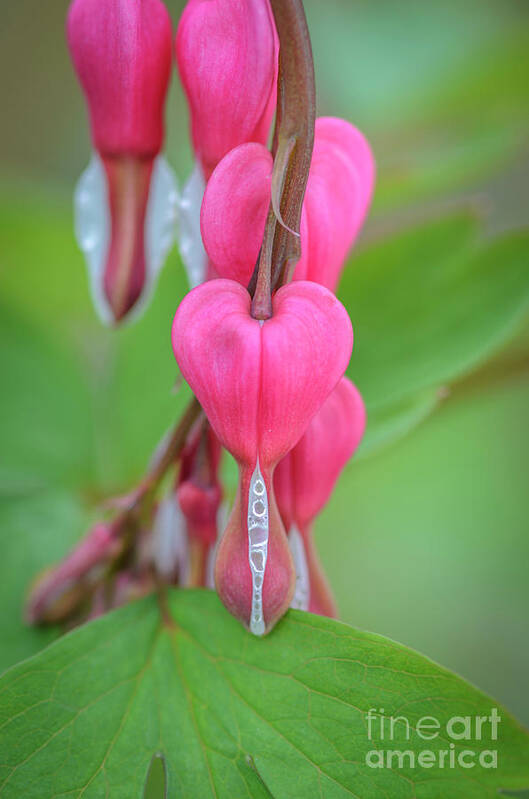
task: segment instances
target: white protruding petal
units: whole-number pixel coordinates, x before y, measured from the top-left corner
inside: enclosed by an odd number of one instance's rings
[[[200,284],[206,279],[207,265],[208,261],[202,240],[200,228],[200,213],[205,187],[205,182],[200,165],[196,162],[190,177],[184,187],[180,200],[178,234],[178,245],[191,289]]]
[[[155,160],[153,166],[149,196],[146,210],[145,231],[146,277],[143,295],[149,297],[154,287],[159,274],[169,252],[175,241],[178,216],[179,197],[176,176],[163,155],[159,155]]]
[[[214,576],[215,564],[218,546],[219,541],[225,529],[229,515],[230,508],[227,502],[223,502],[219,507],[217,513],[217,539],[214,546],[210,548],[207,558],[205,574],[205,587],[215,590],[215,581]]]
[[[153,543],[152,558],[156,569],[162,577],[169,578],[178,573],[180,583],[186,584],[189,571],[189,550],[185,518],[181,510],[175,493],[171,492],[159,504],[155,517],[153,527]]]
[[[81,175],[74,193],[74,214],[76,239],[87,263],[91,291],[95,308],[104,324],[111,324],[114,320],[112,311],[104,292],[104,272],[110,243],[111,223],[108,195],[107,176],[100,156],[94,152],[87,168]],[[176,178],[173,171],[163,156],[158,156],[153,163],[145,221],[145,280],[141,296],[132,310],[126,317],[126,321],[137,319],[145,309],[151,298],[160,271],[171,248],[174,244],[179,202]]]
[[[110,324],[113,320],[113,315],[103,290],[103,276],[110,240],[111,225],[106,174],[101,160],[98,154],[93,152],[89,165],[81,175],[74,192],[74,228],[77,241],[87,263],[91,293],[97,313],[105,324]]]
[[[288,542],[294,563],[296,575],[296,579],[294,595],[290,607],[297,609],[307,611],[309,606],[310,592],[310,588],[309,575],[307,563],[305,549],[302,537],[296,525],[293,525],[289,531]]]
[[[249,561],[252,577],[252,602],[250,622],[250,631],[256,635],[263,635],[265,631],[262,591],[267,558],[269,531],[269,510],[266,486],[257,461],[255,469],[250,482],[248,500],[247,525],[249,546]]]

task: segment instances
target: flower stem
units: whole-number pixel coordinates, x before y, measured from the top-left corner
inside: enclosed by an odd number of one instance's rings
[[[260,255],[249,289],[253,293],[252,316],[263,320],[271,315],[271,292],[291,279],[294,268],[300,256],[300,225],[302,208],[313,150],[315,117],[315,89],[312,50],[302,0],[270,0],[280,44],[276,124],[273,149],[274,157],[271,204]]]
[[[186,408],[183,415],[168,437],[162,441],[148,470],[138,487],[131,496],[131,501],[125,509],[123,516],[123,523],[142,516],[146,503],[149,504],[166,472],[171,467],[181,454],[185,446],[189,432],[201,414],[202,409],[197,399],[193,397]]]

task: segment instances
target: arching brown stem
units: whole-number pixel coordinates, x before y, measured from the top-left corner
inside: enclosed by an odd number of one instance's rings
[[[313,150],[315,117],[315,90],[312,51],[302,0],[270,0],[280,43],[276,125],[274,134],[272,186],[271,204],[258,263],[248,289],[253,294],[252,313],[256,319],[265,319],[271,315],[271,292],[292,278],[293,270],[300,256],[300,229],[301,213]]]

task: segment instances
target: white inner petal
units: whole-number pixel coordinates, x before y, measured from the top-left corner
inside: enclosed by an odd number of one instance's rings
[[[257,461],[255,469],[250,482],[248,501],[247,523],[249,546],[249,562],[252,575],[252,601],[250,623],[250,631],[256,635],[263,635],[265,631],[265,625],[263,611],[262,591],[267,558],[269,531],[269,510],[266,486]]]
[[[207,559],[205,578],[205,586],[214,590],[215,588],[215,579],[214,574],[218,543],[225,529],[229,514],[229,507],[227,501],[220,504],[217,513],[217,539],[214,546],[210,548]]]
[[[74,214],[76,239],[87,263],[91,291],[95,308],[102,321],[108,325],[113,321],[113,315],[105,294],[103,285],[104,271],[110,242],[111,224],[106,173],[99,154],[93,152],[89,165],[81,175],[74,193]],[[179,200],[176,179],[172,170],[163,156],[158,156],[154,161],[146,210],[145,229],[145,256],[146,274],[142,295],[132,311],[127,317],[127,321],[137,318],[145,309],[151,298],[159,273],[174,242]]]
[[[154,519],[152,541],[152,558],[156,569],[165,579],[177,574],[180,582],[185,585],[188,579],[190,563],[188,542],[185,518],[180,508],[175,492],[171,491],[160,503]]]
[[[200,213],[205,187],[205,182],[200,165],[196,162],[190,177],[184,187],[179,203],[178,243],[181,256],[187,275],[190,287],[193,288],[206,280],[208,259],[203,245],[200,228]]]
[[[150,297],[161,269],[175,240],[179,198],[176,176],[164,156],[160,155],[154,160],[148,201],[146,210],[145,231],[146,277],[143,295],[140,304],[144,303]]]
[[[88,166],[81,175],[74,192],[74,228],[77,241],[87,263],[91,293],[96,310],[102,321],[107,324],[112,322],[113,316],[103,290],[103,275],[110,239],[110,218],[106,174],[101,159],[94,151]]]
[[[289,532],[288,540],[295,567],[296,579],[294,595],[291,604],[291,608],[308,611],[310,595],[310,587],[308,567],[306,557],[305,549],[302,537],[296,525],[293,525]]]

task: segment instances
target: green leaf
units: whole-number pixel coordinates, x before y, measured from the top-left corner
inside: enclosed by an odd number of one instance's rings
[[[89,517],[80,504],[65,494],[42,493],[0,497],[0,547],[2,554],[2,578],[0,582],[0,605],[2,609],[0,659],[0,672],[15,662],[34,654],[59,634],[55,629],[30,627],[24,624],[22,618],[25,596],[31,582],[40,571],[62,558],[83,531]]]
[[[491,384],[469,381],[458,385],[430,418],[398,443],[345,469],[330,501],[316,522],[316,545],[337,601],[341,619],[358,627],[382,633],[422,651],[481,686],[529,724],[529,693],[525,688],[529,671],[529,638],[527,631],[529,541],[527,521],[527,476],[529,465],[529,371]]]
[[[362,392],[369,409],[395,405],[418,393],[438,388],[470,372],[508,342],[522,325],[529,309],[529,271],[527,267],[529,232],[510,234],[489,244],[478,241],[475,222],[468,216],[455,216],[403,232],[376,243],[357,254],[344,275],[340,290],[351,316],[356,335],[349,373]]]
[[[171,625],[162,625],[155,598],[141,601],[76,630],[35,657],[9,670],[0,681],[1,796],[46,799],[55,796],[141,798],[153,755],[164,755],[169,797],[313,797],[446,797],[466,799],[496,797],[498,789],[519,790],[529,781],[529,738],[515,720],[500,707],[499,739],[494,739],[490,723],[485,723],[479,740],[473,728],[470,740],[456,740],[446,725],[454,716],[490,716],[495,703],[456,676],[410,650],[381,637],[363,633],[333,621],[293,611],[266,640],[254,638],[229,616],[211,591],[174,592],[170,599]],[[456,758],[462,750],[498,750],[498,768],[470,768],[413,767],[373,768],[365,760],[373,750],[408,750],[412,752],[449,750],[452,742]],[[377,716],[368,727],[367,714],[372,708],[388,717],[404,716],[409,721],[394,724],[392,740],[383,737]],[[439,737],[425,741],[416,730],[419,719],[432,715],[440,724]]]
[[[305,4],[312,37],[321,112],[338,115],[351,120],[369,137],[378,165],[374,211],[401,207],[405,203],[431,197],[487,177],[523,152],[528,135],[527,105],[529,97],[529,43],[526,6],[485,0],[468,0],[463,4],[450,0],[419,5],[413,0],[404,0],[398,4],[361,2],[324,4],[311,0]]]
[[[360,446],[355,455],[354,464],[360,458],[374,453],[403,437],[430,415],[439,403],[439,392],[428,390],[389,406],[384,405],[373,408],[369,415],[365,434]]]

